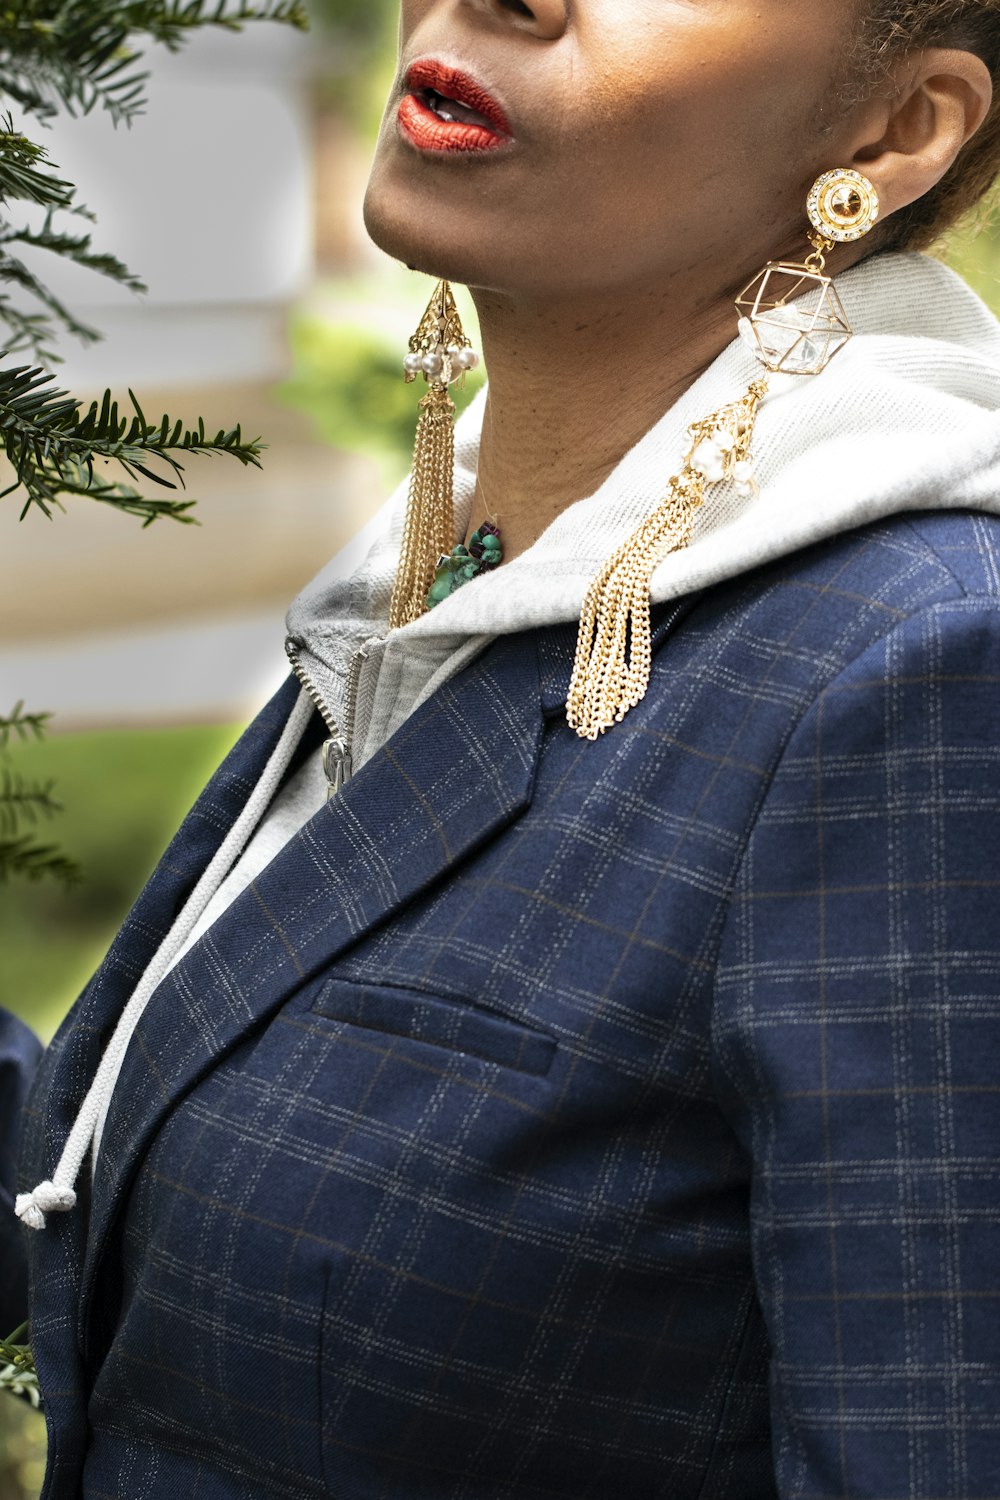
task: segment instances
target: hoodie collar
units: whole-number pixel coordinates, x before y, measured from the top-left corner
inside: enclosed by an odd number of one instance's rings
[[[652,577],[652,601],[661,603],[732,577],[821,540],[903,510],[953,508],[1000,509],[1000,325],[979,298],[949,269],[922,254],[902,253],[871,257],[836,282],[857,336],[820,377],[776,376],[759,416],[754,447],[760,493],[749,503],[722,485],[711,492],[689,547],[664,559]],[[576,620],[591,577],[659,501],[682,463],[687,426],[742,395],[761,369],[737,338],[618,464],[597,491],[566,509],[525,553],[467,586],[395,635],[446,654],[468,641]],[[336,682],[361,640],[385,634],[408,488],[404,482],[378,516],[380,536],[360,567],[350,570],[336,558],[293,603],[287,626]],[[456,541],[464,537],[470,516],[485,398],[483,392],[459,421],[456,433]]]

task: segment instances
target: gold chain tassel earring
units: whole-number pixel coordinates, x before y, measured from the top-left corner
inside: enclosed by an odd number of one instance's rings
[[[450,285],[445,280],[438,284],[416,333],[412,336],[404,365],[406,383],[412,383],[422,376],[430,388],[420,402],[411,477],[400,556],[390,608],[390,627],[397,628],[418,618],[427,609],[427,598],[440,557],[451,552],[454,538],[454,420],[456,408],[449,394],[449,386],[480,364],[463,329]]]
[[[688,428],[689,448],[682,471],[671,479],[666,499],[611,557],[591,584],[582,609],[574,667],[567,702],[567,720],[582,738],[595,739],[641,701],[648,687],[652,659],[650,580],[659,560],[690,542],[696,512],[703,503],[708,485],[732,478],[740,494],[753,494],[751,442],[757,412],[768,388],[766,378],[753,383],[744,398]]]
[[[745,396],[688,428],[689,447],[682,470],[670,480],[665,500],[612,556],[592,582],[582,608],[574,667],[567,702],[567,721],[580,737],[595,740],[645,697],[652,667],[650,581],[659,561],[690,542],[697,512],[711,487],[730,482],[739,498],[750,499],[756,492],[752,444],[757,415],[768,391],[770,374],[818,375],[850,340],[853,332],[831,277],[826,275],[826,257],[836,244],[854,241],[871,231],[880,216],[879,198],[873,184],[859,172],[846,169],[825,173],[812,188],[807,202],[813,252],[804,262],[769,263],[737,298],[740,334],[767,373],[751,384]]]

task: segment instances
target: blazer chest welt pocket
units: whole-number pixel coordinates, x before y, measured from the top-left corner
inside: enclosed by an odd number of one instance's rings
[[[502,1016],[490,1014],[469,1001],[409,988],[377,985],[339,978],[328,980],[309,1008],[312,1014],[391,1037],[400,1037],[436,1048],[444,1049],[530,1075],[546,1076],[551,1066],[558,1046],[554,1038]]]

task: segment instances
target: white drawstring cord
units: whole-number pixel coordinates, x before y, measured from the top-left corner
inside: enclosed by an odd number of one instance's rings
[[[17,1195],[14,1212],[28,1228],[40,1230],[46,1226],[46,1213],[71,1211],[76,1201],[74,1185],[120,1071],[132,1034],[147,1004],[215,892],[244,847],[275,794],[315,708],[304,691],[300,695],[262,775],[241,814],[203,874],[175,923],[155,954],[122,1013],[68,1137],[51,1180],[42,1181],[30,1192]]]

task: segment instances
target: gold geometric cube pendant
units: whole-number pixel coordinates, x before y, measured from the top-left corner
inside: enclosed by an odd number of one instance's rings
[[[772,263],[747,286],[735,303],[740,316],[739,333],[756,358],[771,372],[814,376],[823,372],[837,353],[852,339],[853,331],[831,278],[802,264]]]

